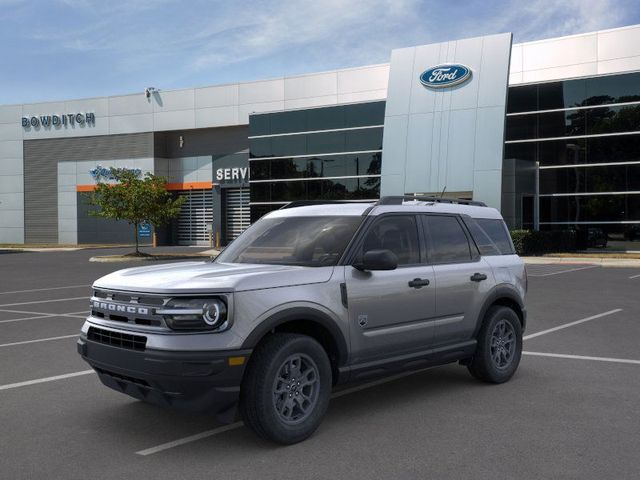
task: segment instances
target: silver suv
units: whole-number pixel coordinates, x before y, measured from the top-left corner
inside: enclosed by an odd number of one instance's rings
[[[106,386],[150,403],[216,413],[224,422],[235,418],[238,405],[245,423],[263,438],[286,444],[302,441],[316,430],[328,406],[333,385],[405,369],[460,361],[476,379],[499,384],[511,378],[519,364],[526,318],[524,300],[527,284],[524,264],[515,253],[508,231],[498,211],[481,203],[427,197],[385,197],[375,203],[290,204],[262,217],[213,260],[150,266],[120,270],[95,281],[90,314],[82,329],[77,349]]]

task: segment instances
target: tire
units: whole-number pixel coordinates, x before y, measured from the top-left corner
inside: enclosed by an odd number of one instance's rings
[[[262,438],[281,444],[293,444],[304,440],[313,434],[321,422],[329,404],[332,385],[332,371],[329,359],[323,347],[314,339],[305,335],[289,333],[277,333],[269,336],[258,345],[251,358],[241,386],[240,403],[240,411],[246,425]],[[296,373],[302,376],[295,378]]]
[[[499,384],[507,381],[513,376],[517,369],[522,355],[522,327],[518,316],[511,308],[500,306],[492,306],[486,315],[477,338],[477,349],[467,368],[472,376],[482,381]],[[507,341],[510,337],[511,342]]]

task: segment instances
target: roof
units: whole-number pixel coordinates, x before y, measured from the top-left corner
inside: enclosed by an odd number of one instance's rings
[[[270,218],[278,218],[304,216],[331,216],[335,215],[350,216],[359,216],[366,213],[372,216],[394,212],[423,212],[464,214],[474,218],[502,219],[501,215],[497,209],[490,207],[457,204],[453,203],[444,203],[413,201],[407,201],[401,204],[393,205],[376,205],[376,202],[360,203],[332,203],[293,207],[272,211],[266,215]]]
[[[424,202],[409,201],[399,205],[385,205],[377,206],[371,211],[370,215],[378,215],[383,213],[396,212],[414,212],[445,213],[462,214],[467,215],[473,218],[479,218],[502,219],[500,212],[496,209],[491,207],[457,204],[446,203]]]
[[[305,216],[328,216],[332,215],[355,216],[361,216],[366,210],[374,205],[374,202],[368,203],[357,203],[332,203],[292,207],[273,211],[267,214],[270,218]]]

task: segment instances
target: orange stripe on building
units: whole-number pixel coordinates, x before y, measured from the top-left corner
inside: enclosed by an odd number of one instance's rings
[[[183,183],[168,183],[166,188],[169,190],[180,190],[201,189],[210,189],[214,186],[212,182],[185,182]]]
[[[169,190],[180,190],[203,189],[211,189],[215,185],[211,182],[181,182],[179,183],[168,183],[166,187],[168,191]],[[95,184],[87,184],[83,185],[76,185],[76,192],[91,192],[95,190],[96,186]]]

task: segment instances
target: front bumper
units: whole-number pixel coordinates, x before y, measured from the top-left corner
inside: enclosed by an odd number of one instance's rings
[[[110,388],[147,402],[162,406],[195,412],[204,412],[233,417],[239,396],[241,381],[251,350],[233,350],[194,352],[183,352],[147,349],[143,351],[131,350],[95,342],[82,335],[77,343],[78,352],[87,363],[96,370],[102,383]],[[230,365],[229,357],[245,357],[242,365]]]

